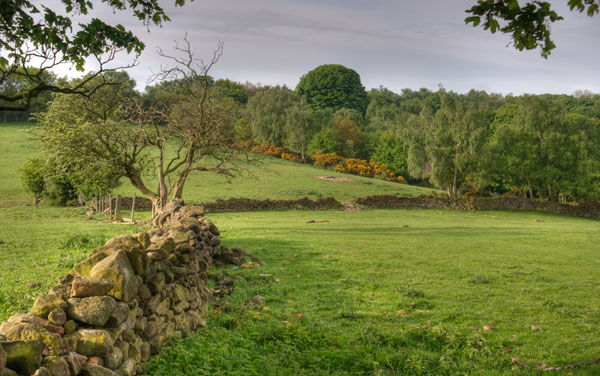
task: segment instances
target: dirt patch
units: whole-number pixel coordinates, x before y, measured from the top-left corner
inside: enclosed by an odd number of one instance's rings
[[[343,178],[331,176],[317,176],[316,178],[323,180],[329,181],[340,182],[352,182],[353,180],[354,179],[347,178]]]

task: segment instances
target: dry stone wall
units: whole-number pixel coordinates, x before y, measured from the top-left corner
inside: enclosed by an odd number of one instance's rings
[[[390,195],[377,195],[354,199],[352,203],[361,207],[372,208],[443,208],[459,210],[497,210],[538,211],[595,219],[600,219],[600,202],[585,202],[574,204],[566,204],[541,200],[534,200],[522,197],[487,197],[465,198],[454,200],[449,199],[447,196],[439,196],[423,195],[412,197],[405,197]]]
[[[124,235],[110,239],[105,246],[94,249],[85,260],[81,261],[46,294],[38,297],[29,314],[16,314],[0,325],[0,376],[26,375],[49,376],[71,376],[75,375],[94,376],[135,375],[143,372],[151,356],[159,351],[167,338],[175,334],[186,336],[193,330],[205,325],[205,317],[210,291],[206,286],[208,269],[220,243],[219,230],[204,215],[200,207],[184,207],[172,215],[170,226],[132,235]]]

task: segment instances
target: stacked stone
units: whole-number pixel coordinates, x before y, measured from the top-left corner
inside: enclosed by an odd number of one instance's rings
[[[29,314],[16,314],[0,325],[0,376],[25,375],[49,376],[98,375],[112,376],[117,375],[128,376],[143,373],[151,356],[159,351],[167,338],[173,335],[185,336],[204,324],[209,292],[206,286],[208,269],[220,240],[218,229],[207,219],[202,217],[203,211],[196,208],[179,214],[169,227],[153,229],[147,233],[120,236],[110,239],[105,246],[94,249],[85,260],[75,265],[69,274],[59,278],[59,284],[52,288],[48,294],[38,297]]]

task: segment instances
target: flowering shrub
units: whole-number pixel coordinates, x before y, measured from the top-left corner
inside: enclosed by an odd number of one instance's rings
[[[397,177],[394,173],[389,170],[381,163],[371,160],[369,161],[351,158],[343,159],[342,163],[337,165],[334,170],[338,172],[353,174],[366,177],[375,177],[387,180],[388,181],[395,181],[406,184],[406,180],[402,176]]]
[[[238,147],[244,150],[247,150],[253,153],[265,155],[285,159],[296,162],[303,162],[302,158],[300,155],[287,151],[282,147],[278,147],[271,143],[267,141],[260,144],[256,144],[252,141],[247,141],[239,144],[238,143]]]
[[[317,150],[311,158],[315,166],[326,167],[334,167],[334,171],[367,177],[378,178],[393,182],[397,182],[403,184],[408,184],[403,176],[397,176],[391,171],[386,168],[384,164],[371,160],[370,161],[353,158],[345,158],[338,155],[334,152],[330,153],[323,153],[322,150]],[[251,151],[253,153],[262,154],[296,162],[303,162],[301,156],[290,152],[281,147],[277,147],[269,142],[264,142],[260,144],[256,144],[250,140],[242,143],[238,144],[240,148]]]
[[[251,151],[254,153],[258,153],[270,156],[281,157],[282,153],[284,153],[284,148],[276,146],[267,141],[253,147],[252,147]]]
[[[330,167],[342,162],[345,158],[338,156],[335,152],[329,153],[324,153],[318,149],[312,157],[314,165],[322,167]]]
[[[295,154],[292,154],[287,152],[283,152],[280,156],[283,160],[284,159],[296,162],[302,162],[302,158],[299,156]]]

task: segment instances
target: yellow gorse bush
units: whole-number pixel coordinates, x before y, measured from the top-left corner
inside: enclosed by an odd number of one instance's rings
[[[384,164],[371,160],[370,161],[353,158],[345,158],[336,154],[335,152],[329,153],[323,153],[322,150],[317,150],[311,158],[314,165],[326,168],[331,167],[338,172],[357,175],[365,177],[378,178],[393,182],[408,184],[403,176],[397,176],[391,171],[386,168]],[[281,147],[278,147],[267,141],[260,144],[255,144],[250,141],[239,146],[254,153],[262,154],[296,162],[302,162],[301,156],[290,152]]]

